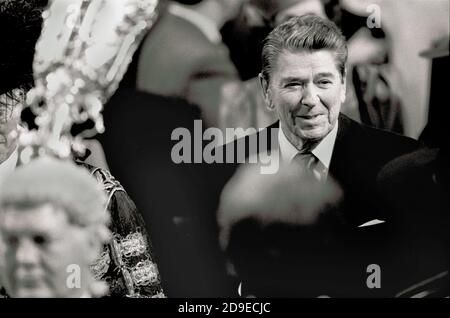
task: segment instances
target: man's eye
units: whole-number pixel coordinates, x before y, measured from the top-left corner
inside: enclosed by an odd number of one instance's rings
[[[318,85],[323,86],[327,86],[333,83],[329,80],[320,80],[319,82],[318,80]]]
[[[286,87],[297,87],[302,85],[301,83],[297,82],[294,82],[290,83],[286,84],[285,88]]]
[[[45,236],[41,235],[37,235],[33,237],[33,241],[38,245],[43,245],[47,244],[48,240]]]

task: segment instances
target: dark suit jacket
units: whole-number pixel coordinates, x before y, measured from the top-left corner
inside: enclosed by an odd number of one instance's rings
[[[377,175],[385,164],[397,157],[417,149],[420,144],[413,139],[381,130],[362,125],[341,114],[339,118],[338,131],[328,174],[337,181],[344,191],[345,197],[343,220],[351,226],[357,226],[373,218],[383,216],[383,212],[374,208],[377,204],[376,191],[376,181]],[[272,143],[271,136],[277,137],[278,133],[269,133],[269,131],[278,130],[279,122],[276,122],[257,134],[267,136],[268,151],[278,151],[278,140]],[[245,158],[254,155],[248,146],[251,135],[224,146],[224,154],[229,147],[234,147],[235,158],[237,162],[237,150],[243,142],[246,151]],[[232,176],[239,163],[233,163],[227,165],[222,176],[225,182]],[[264,151],[258,143],[257,153]]]
[[[338,132],[328,174],[342,186],[344,198],[337,208],[331,210],[321,217],[317,223],[309,226],[276,223],[263,227],[253,219],[245,219],[236,223],[231,233],[228,253],[249,293],[255,293],[261,296],[318,296],[322,294],[346,297],[392,296],[397,287],[396,280],[397,268],[392,264],[391,257],[393,252],[389,247],[392,230],[389,225],[389,217],[382,208],[376,184],[377,176],[384,165],[394,158],[418,148],[420,144],[412,139],[358,124],[344,115],[340,115]],[[382,289],[369,289],[366,284],[367,277],[371,274],[366,272],[367,266],[373,263],[381,266],[384,276]],[[379,219],[387,222],[378,225],[361,228],[357,226],[374,219]],[[228,165],[228,170],[223,174],[229,178],[238,165]],[[249,136],[224,147],[236,147]],[[270,151],[278,151],[278,145],[275,141]],[[266,129],[278,129],[278,122]]]

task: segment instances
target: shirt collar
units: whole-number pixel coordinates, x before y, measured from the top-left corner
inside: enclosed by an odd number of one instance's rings
[[[0,183],[11,173],[13,172],[16,167],[18,159],[18,151],[17,146],[16,148],[9,157],[5,161],[0,164]]]
[[[338,121],[329,134],[322,139],[315,147],[311,152],[312,152],[317,159],[328,169],[330,165],[331,160],[338,129]],[[292,160],[300,151],[288,140],[280,126],[279,128],[278,137],[280,152],[283,162],[288,163],[292,161]]]
[[[281,123],[280,121],[280,126],[278,130],[278,139],[281,158],[284,163],[288,163],[292,161],[292,160],[299,151],[297,149],[287,138],[284,133],[281,127]]]
[[[184,19],[188,21],[194,25],[207,37],[209,41],[216,44],[221,42],[222,38],[217,26],[212,20],[205,16],[193,10],[175,3],[171,3],[168,8],[169,12],[176,16]]]

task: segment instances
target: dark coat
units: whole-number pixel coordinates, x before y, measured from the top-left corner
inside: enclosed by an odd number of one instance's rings
[[[390,247],[394,230],[391,226],[391,217],[383,207],[377,183],[377,176],[385,164],[397,157],[417,149],[421,145],[415,140],[359,124],[340,114],[338,131],[329,170],[329,176],[338,182],[343,191],[343,199],[338,206],[330,209],[323,214],[315,224],[302,226],[277,222],[263,226],[254,219],[248,218],[237,222],[231,231],[230,240],[227,251],[243,283],[244,292],[261,296],[313,297],[325,294],[334,297],[362,297],[393,296],[400,287],[395,276],[398,272],[398,263],[392,262],[393,251]],[[380,266],[383,276],[382,289],[369,289],[366,284],[369,274],[366,267],[372,263]],[[224,179],[229,178],[239,164],[230,164],[223,171]],[[382,220],[386,223],[365,227],[358,226],[375,219]],[[246,138],[224,146],[235,147]],[[277,129],[280,123],[275,123],[266,130]],[[278,145],[276,141],[269,149],[277,151]]]

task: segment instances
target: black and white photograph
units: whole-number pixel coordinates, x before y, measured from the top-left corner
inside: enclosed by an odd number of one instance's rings
[[[149,298],[144,305],[165,304],[160,310],[173,314],[194,313],[204,316],[227,313],[275,314],[284,298],[301,305],[302,299],[325,298],[351,299],[450,298],[450,170],[448,122],[446,118],[450,29],[448,0],[0,0],[0,307],[12,298]]]

